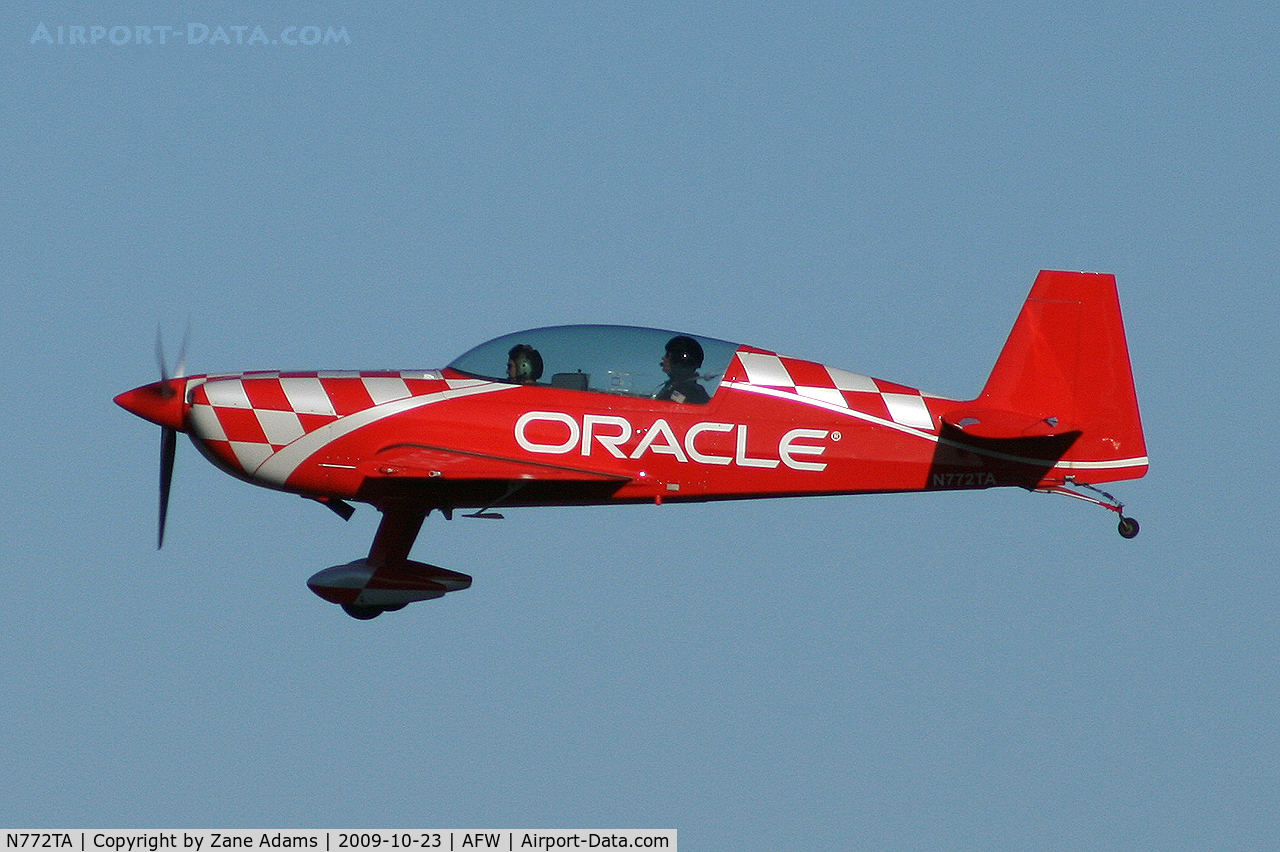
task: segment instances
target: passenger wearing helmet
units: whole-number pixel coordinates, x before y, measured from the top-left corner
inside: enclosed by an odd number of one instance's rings
[[[535,384],[543,374],[543,363],[540,353],[529,344],[518,344],[510,349],[507,367],[507,376],[510,381],[521,384]]]
[[[655,399],[685,403],[704,404],[709,402],[710,398],[706,391],[697,381],[697,370],[701,367],[704,355],[701,345],[691,337],[679,335],[667,342],[661,365],[662,369],[669,377],[654,395]]]

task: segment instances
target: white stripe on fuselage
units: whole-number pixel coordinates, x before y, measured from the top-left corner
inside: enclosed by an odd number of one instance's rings
[[[400,413],[439,402],[469,396],[512,389],[520,386],[479,380],[462,380],[451,383],[451,388],[433,393],[394,400],[348,415],[308,433],[272,455],[250,473],[253,477],[275,485],[282,485],[305,460],[330,443],[372,423]]]
[[[840,405],[809,397],[803,397],[787,391],[736,382],[724,382],[722,387],[745,391],[799,403],[888,428],[932,442],[969,450],[995,459],[1026,464],[1043,464],[1044,460],[1023,457],[983,449],[943,439],[936,433],[882,418],[844,405]],[[1056,462],[1053,470],[1109,470],[1148,465],[1148,456],[1123,459],[1083,461],[1073,460]]]

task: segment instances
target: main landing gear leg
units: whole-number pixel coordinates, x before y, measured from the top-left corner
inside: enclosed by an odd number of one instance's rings
[[[393,506],[382,508],[383,516],[366,561],[375,572],[389,565],[400,565],[406,562],[408,554],[429,511],[411,506]],[[397,611],[405,607],[406,603],[369,605],[350,603],[343,603],[341,608],[351,617],[358,620],[370,620],[386,612]]]
[[[1076,483],[1073,478],[1068,477],[1064,485],[1041,490],[1045,493],[1059,494],[1092,503],[1119,514],[1118,531],[1120,536],[1126,539],[1134,539],[1140,531],[1140,526],[1136,519],[1127,516],[1123,513],[1124,505],[1111,494],[1086,483]],[[1086,489],[1099,496],[1093,496],[1076,491],[1071,488]]]

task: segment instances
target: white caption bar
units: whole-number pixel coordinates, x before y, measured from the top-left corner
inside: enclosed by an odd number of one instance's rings
[[[254,830],[188,830],[166,829],[126,830],[91,830],[85,829],[50,831],[0,829],[3,850],[66,850],[70,852],[160,852],[165,849],[192,852],[227,849],[255,849],[268,850],[299,849],[320,852],[369,852],[373,850],[427,850],[431,852],[461,852],[465,850],[506,850],[615,849],[644,849],[677,852],[677,829],[538,829],[292,830],[274,829]]]

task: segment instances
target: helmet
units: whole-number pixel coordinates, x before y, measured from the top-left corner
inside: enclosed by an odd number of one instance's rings
[[[665,350],[673,365],[691,370],[696,370],[702,365],[704,354],[701,345],[690,336],[680,335],[671,339],[666,345]]]
[[[512,379],[522,382],[531,382],[539,380],[543,373],[543,363],[540,353],[529,344],[518,344],[509,351],[509,363],[511,370],[509,374]]]

